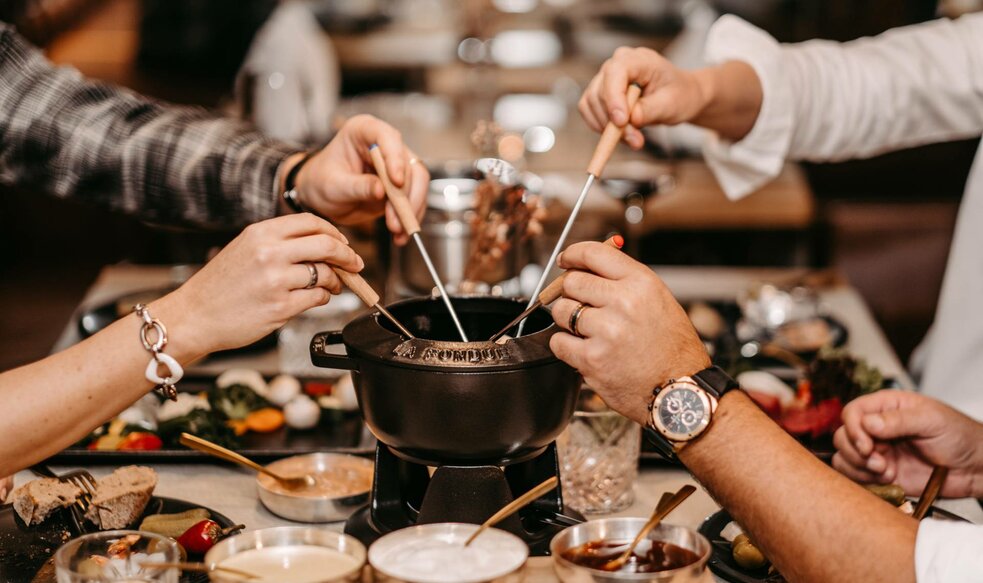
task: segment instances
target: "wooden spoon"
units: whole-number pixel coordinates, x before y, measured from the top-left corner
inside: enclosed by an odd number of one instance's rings
[[[553,476],[538,485],[502,508],[488,519],[465,541],[464,546],[468,546],[483,532],[490,527],[496,524],[545,494],[556,487],[558,483],[558,477]]]
[[[229,567],[225,567],[213,564],[186,562],[142,562],[138,565],[142,568],[151,568],[168,569],[175,568],[184,571],[203,572],[207,573],[216,571],[229,574],[243,579],[250,580],[260,579],[261,577],[252,573]]]
[[[601,570],[608,571],[617,571],[628,561],[637,545],[659,524],[661,520],[692,494],[697,490],[693,485],[685,485],[667,500],[663,497],[649,520],[642,528],[626,550],[618,557],[601,566]]]
[[[295,477],[282,476],[233,451],[201,438],[187,433],[181,433],[180,443],[188,447],[227,461],[230,461],[254,470],[260,473],[270,476],[286,488],[292,490],[315,486],[315,478],[309,474]]]

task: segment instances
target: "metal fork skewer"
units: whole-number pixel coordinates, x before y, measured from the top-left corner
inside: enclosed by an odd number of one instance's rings
[[[624,134],[624,127],[618,127],[612,122],[608,122],[599,140],[587,169],[588,175],[583,188],[571,212],[533,293],[530,298],[527,308],[533,305],[541,292],[572,227],[593,184],[604,168]],[[633,83],[628,89],[627,93],[628,117],[630,118],[634,107],[641,95],[641,87]],[[516,337],[522,336],[526,319],[519,324]]]

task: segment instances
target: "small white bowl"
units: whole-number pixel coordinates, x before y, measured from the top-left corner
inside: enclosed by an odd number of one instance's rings
[[[370,547],[368,555],[369,562],[381,579],[411,583],[477,583],[500,580],[519,571],[528,559],[528,546],[519,537],[502,530],[491,528],[482,533],[467,548],[462,545],[479,526],[474,524],[454,523],[435,523],[402,529],[383,536]]]

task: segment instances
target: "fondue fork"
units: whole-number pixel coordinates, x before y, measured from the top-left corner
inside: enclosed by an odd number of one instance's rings
[[[465,542],[463,546],[468,546],[483,532],[527,505],[536,500],[557,486],[559,480],[557,476],[552,476],[502,508],[483,523],[471,535]]]
[[[380,297],[375,291],[361,275],[352,273],[336,267],[332,267],[333,270],[346,286],[350,289],[368,306],[375,309],[397,327],[403,335],[410,339],[415,339],[414,335],[406,328],[381,304]]]
[[[559,298],[562,294],[564,280],[569,272],[564,272],[555,279],[541,292],[536,300],[532,303],[521,313],[508,324],[489,339],[490,342],[496,342],[501,338],[503,338],[510,329],[524,320],[541,306],[548,305]],[[615,235],[608,239],[604,243],[620,249],[624,246],[624,239],[619,235]]]
[[[388,198],[402,226],[414,241],[434,282],[443,301],[446,306],[463,342],[469,341],[445,288],[428,253],[419,233],[421,229],[408,199],[402,189],[396,188],[389,177],[381,151],[377,144],[373,144],[370,148],[370,154],[377,174],[383,183]]]
[[[593,184],[602,172],[624,134],[624,127],[619,127],[612,122],[608,122],[599,140],[587,169],[588,175],[583,188],[571,212],[533,293],[527,308],[533,305],[544,286],[547,278],[558,257],[560,251],[564,246],[565,242]],[[628,114],[629,120],[642,91],[640,86],[633,83],[628,87],[627,96]],[[520,322],[516,337],[521,336],[524,328],[525,320]]]
[[[948,473],[948,469],[942,466],[935,466],[918,501],[916,507],[912,516],[917,520],[921,520],[925,515],[934,502],[938,495],[944,485]]]
[[[628,561],[637,546],[654,528],[658,526],[662,519],[678,506],[687,498],[697,490],[693,485],[685,485],[674,494],[668,500],[663,496],[649,520],[642,528],[630,545],[621,555],[601,566],[602,571],[617,571]]]

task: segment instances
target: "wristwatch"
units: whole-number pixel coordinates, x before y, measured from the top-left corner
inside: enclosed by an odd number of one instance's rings
[[[677,452],[687,443],[696,439],[705,432],[710,425],[719,401],[728,391],[738,388],[738,384],[717,366],[712,366],[691,376],[684,376],[677,379],[670,379],[665,385],[654,388],[649,405],[649,414],[646,433],[652,443],[666,459],[675,461]]]

